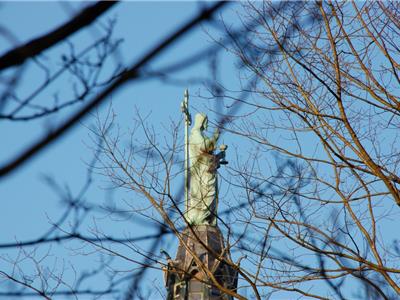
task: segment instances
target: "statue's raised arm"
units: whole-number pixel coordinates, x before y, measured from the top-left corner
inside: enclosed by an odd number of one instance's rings
[[[206,115],[202,113],[198,113],[195,117],[195,121],[189,138],[190,166],[190,193],[188,209],[186,213],[186,217],[189,223],[193,225],[216,225],[216,219],[218,198],[217,175],[217,170],[220,164],[220,159],[225,157],[221,153],[216,155],[214,153],[219,136],[219,130],[217,129],[211,138],[207,137],[204,132],[208,126],[208,120]]]

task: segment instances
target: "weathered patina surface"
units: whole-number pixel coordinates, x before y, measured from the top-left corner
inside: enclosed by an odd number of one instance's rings
[[[189,223],[193,225],[216,225],[216,213],[218,198],[217,169],[219,166],[219,156],[214,154],[216,148],[216,144],[219,137],[218,128],[210,139],[204,133],[208,126],[208,120],[206,115],[202,113],[198,113],[195,117],[195,121],[189,138],[190,168],[190,193],[188,209],[186,216]]]

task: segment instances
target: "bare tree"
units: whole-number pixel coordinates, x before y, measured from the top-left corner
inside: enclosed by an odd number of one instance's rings
[[[397,129],[399,108],[399,5],[395,2],[380,3],[328,2],[243,3],[242,32],[226,28],[229,39],[219,40],[219,47],[228,49],[240,59],[238,71],[243,84],[237,91],[229,90],[215,80],[210,86],[211,98],[221,119],[214,124],[240,141],[237,152],[229,154],[230,166],[221,175],[228,191],[221,201],[219,225],[227,238],[226,247],[233,254],[233,258],[218,257],[238,272],[240,278],[238,291],[230,291],[219,285],[208,269],[198,261],[203,273],[207,274],[215,287],[239,299],[267,299],[275,296],[288,298],[301,297],[321,299],[396,299],[400,293],[399,245],[393,228],[398,228],[399,193]],[[139,201],[131,203],[129,212],[108,206],[111,215],[153,225],[155,234],[120,238],[111,237],[95,228],[87,235],[80,231],[80,221],[67,230],[62,219],[52,227],[57,234],[45,234],[38,239],[2,246],[20,248],[23,257],[39,267],[31,278],[20,276],[24,271],[19,261],[9,261],[20,273],[1,272],[2,278],[13,284],[7,295],[35,295],[44,296],[119,293],[121,282],[129,282],[129,288],[124,293],[126,299],[148,299],[151,292],[140,288],[145,273],[152,268],[158,271],[171,265],[157,250],[175,239],[182,240],[181,230],[188,225],[183,217],[182,144],[178,123],[166,124],[169,135],[159,133],[150,122],[139,114],[132,132],[124,137],[111,110],[106,118],[98,118],[97,128],[93,130],[94,151],[101,164],[93,164],[87,178],[95,170],[110,179],[116,188],[132,191]],[[164,70],[148,71],[144,67],[164,49],[201,21],[210,18],[223,3],[219,3],[207,9],[162,42],[133,65],[115,70],[104,83],[96,82],[88,87],[98,88],[99,94],[92,96],[75,114],[5,167],[0,174],[6,175],[64,133],[95,107],[104,101],[110,93],[129,81],[156,77],[168,80],[165,74],[183,68],[186,63],[219,51],[212,47],[168,66]],[[81,243],[75,253],[87,255],[94,251],[104,259],[93,274],[81,274],[74,285],[64,282],[56,272],[45,272],[40,268],[41,256],[24,251],[24,246],[71,240]],[[82,288],[81,282],[98,273],[109,275],[109,285],[105,290],[95,291]],[[76,199],[67,201],[69,211],[76,213],[76,219],[100,208],[88,205]],[[104,45],[113,49],[119,43],[108,38]],[[129,268],[121,268],[111,260],[129,262]],[[75,54],[72,60],[66,56],[66,65],[80,61]],[[79,69],[76,74],[83,86],[90,80],[79,77]],[[143,248],[139,242],[143,240],[152,241]],[[218,67],[215,61],[210,61],[215,72]],[[60,191],[60,187],[50,180],[55,190]]]
[[[225,89],[220,97],[225,97],[227,106],[241,105],[241,114],[227,115],[232,121],[224,126],[226,131],[248,140],[255,150],[250,159],[243,158],[232,171],[233,184],[243,188],[242,196],[252,208],[252,214],[237,213],[238,218],[247,225],[255,240],[255,246],[243,249],[252,258],[253,283],[263,291],[286,291],[318,298],[395,299],[399,294],[399,254],[395,230],[398,226],[399,202],[399,146],[398,142],[399,88],[399,4],[395,2],[333,2],[279,3],[287,9],[281,10],[275,3],[248,3],[244,5],[246,13],[241,16],[245,27],[251,22],[258,22],[250,33],[238,38],[233,37],[235,47],[228,47],[240,60],[243,67],[240,72],[244,87],[239,93]],[[273,152],[281,161],[288,161],[269,168]],[[358,283],[357,291],[349,288]]]
[[[299,296],[320,299],[345,299],[349,298],[372,299],[396,299],[399,293],[399,252],[394,228],[398,227],[399,193],[397,128],[399,76],[399,7],[396,2],[380,3],[289,2],[279,3],[244,3],[245,13],[241,15],[244,33],[240,35],[226,27],[233,46],[220,43],[237,56],[241,61],[240,76],[244,85],[236,92],[215,83],[210,89],[212,98],[219,102],[223,98],[227,111],[219,110],[222,119],[215,124],[247,143],[253,151],[238,151],[225,182],[231,186],[231,198],[225,204],[220,222],[228,238],[227,247],[231,252],[244,257],[241,264],[223,259],[240,273],[239,289],[232,294],[239,299],[250,298],[263,299],[275,296],[292,298]],[[147,126],[141,126],[146,133],[145,160],[139,158],[133,148],[122,147],[118,137],[108,138],[105,130],[100,130],[100,139],[106,141],[105,153],[109,163],[103,166],[116,185],[138,192],[149,202],[149,214],[158,219],[181,241],[180,229],[186,226],[178,196],[172,188],[181,167],[174,171],[175,152],[180,150],[176,142],[162,147],[154,131]],[[202,268],[203,272],[211,276],[209,270]]]

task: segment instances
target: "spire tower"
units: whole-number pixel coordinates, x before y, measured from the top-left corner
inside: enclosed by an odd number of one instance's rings
[[[227,164],[225,157],[226,145],[220,145],[219,152],[215,153],[218,139],[220,134],[218,127],[211,138],[204,134],[208,126],[208,117],[203,113],[196,114],[194,123],[189,136],[189,127],[192,122],[188,103],[189,95],[186,89],[181,107],[185,120],[185,222],[187,226],[180,234],[180,240],[175,260],[163,251],[166,255],[168,260],[167,265],[164,269],[164,274],[167,291],[167,300],[230,300],[234,298],[230,295],[236,292],[238,276],[235,266],[230,257],[230,252],[225,242],[222,234],[217,224],[218,217],[217,213],[218,199],[217,171],[220,166]]]

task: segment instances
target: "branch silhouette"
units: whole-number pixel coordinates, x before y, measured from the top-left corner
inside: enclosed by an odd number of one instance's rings
[[[140,70],[147,64],[165,50],[192,30],[197,27],[197,25],[206,20],[210,20],[216,12],[229,2],[219,2],[208,8],[203,10],[185,24],[171,34],[166,37],[151,50],[147,53],[129,68],[121,73],[120,77],[114,80],[115,81],[96,96],[85,106],[69,118],[57,128],[39,140],[9,162],[0,168],[0,177],[7,175],[14,171],[53,142],[62,136],[91,111],[100,104],[105,101],[110,94],[131,80],[140,77]]]
[[[0,58],[0,71],[15,66],[23,64],[28,59],[36,56],[47,49],[57,44],[83,28],[93,23],[97,18],[103,14],[118,2],[112,1],[100,1],[95,4],[88,7],[83,10],[73,18],[64,24],[52,31],[33,40],[32,40],[25,44],[11,50],[2,56]]]

